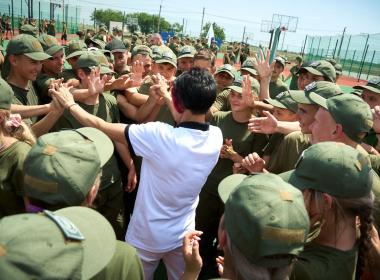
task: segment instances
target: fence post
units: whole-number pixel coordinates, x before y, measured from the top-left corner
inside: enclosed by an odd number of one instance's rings
[[[333,57],[331,58],[335,58],[335,55],[337,46],[339,39],[337,39],[336,42],[335,47],[333,53]]]
[[[95,21],[96,15],[96,9],[95,7],[94,14],[94,21],[93,26],[94,24],[94,29],[96,32],[96,22],[95,24],[96,19]]]
[[[360,64],[359,72],[357,78],[358,76],[358,82],[360,79],[360,77],[362,73],[362,70],[364,66],[366,56],[368,51],[369,46],[367,43],[365,50],[363,54],[361,63]]]
[[[313,50],[314,37],[313,35],[311,44],[308,55],[308,59],[306,60],[313,60],[311,59],[312,55],[312,51],[313,53],[312,49]],[[311,57],[310,55],[311,53]]]
[[[319,41],[316,53],[316,57],[318,57],[319,50],[322,38],[320,35],[319,40]]]
[[[303,47],[301,50],[301,55],[303,58],[305,51],[306,44],[308,37],[308,35],[306,35]]]
[[[376,50],[374,50],[373,54],[369,67],[367,75],[366,80],[368,80],[369,76],[373,63],[373,62],[375,56]]]
[[[38,4],[38,8],[39,22],[39,28],[38,26],[39,31],[39,35],[41,35],[41,29],[42,31],[41,24],[41,3],[39,0]]]
[[[354,50],[353,56],[351,60],[350,68],[349,69],[349,73],[348,75],[349,77],[352,69],[352,65],[355,58],[356,50]]]
[[[328,45],[326,53],[326,57],[327,56],[329,51],[332,37],[330,36]]]
[[[350,34],[349,39],[346,50],[343,62],[342,69],[343,69],[345,64],[348,51],[348,50],[350,43],[351,39],[351,35]]]

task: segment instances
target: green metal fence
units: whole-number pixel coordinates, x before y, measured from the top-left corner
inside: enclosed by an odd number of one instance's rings
[[[62,32],[62,21],[66,22],[68,33],[74,33],[79,30],[82,24],[84,23],[80,22],[81,6],[64,4],[64,1],[51,1],[43,0],[39,1],[33,0],[32,16],[37,22],[42,24],[43,20],[48,19],[46,20],[54,19],[56,23],[56,32]],[[12,25],[14,30],[18,29],[22,20],[28,17],[28,7],[25,0],[2,0],[0,3],[0,13],[3,17],[10,16],[12,20]]]
[[[308,37],[305,52],[305,60],[317,60],[327,58],[334,58],[343,66],[343,74],[360,79],[367,79],[373,76],[380,76],[380,34],[360,34],[358,35],[320,36]]]

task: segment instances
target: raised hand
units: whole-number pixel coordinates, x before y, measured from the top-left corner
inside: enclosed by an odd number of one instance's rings
[[[245,104],[250,107],[254,107],[255,102],[252,94],[251,83],[252,85],[250,78],[249,80],[249,75],[245,75],[243,76],[242,89],[242,98]]]
[[[275,61],[274,61],[270,64],[269,65],[270,54],[270,50],[268,49],[265,50],[266,54],[266,56],[264,56],[264,54],[262,50],[260,48],[260,55],[259,57],[256,53],[255,56],[254,64],[257,71],[258,72],[261,79],[270,78],[272,74],[272,72],[274,68]]]
[[[254,133],[269,134],[273,134],[277,132],[278,122],[278,120],[268,111],[263,111],[264,116],[266,117],[255,117],[250,119],[249,122],[248,127],[250,131]]]
[[[88,78],[88,89],[90,96],[100,94],[103,92],[105,83],[107,79],[107,75],[104,75],[102,79],[100,76],[100,68],[98,67],[96,67],[92,69],[90,74]]]
[[[202,267],[203,263],[202,259],[199,253],[199,243],[200,237],[202,233],[203,232],[194,230],[189,232],[184,236],[183,240],[182,251],[185,262],[186,267],[185,270],[185,275],[198,275]],[[196,279],[198,278],[193,278]]]

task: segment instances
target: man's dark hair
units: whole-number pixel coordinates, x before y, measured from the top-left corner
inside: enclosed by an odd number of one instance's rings
[[[213,104],[216,98],[217,91],[215,81],[212,75],[206,70],[195,67],[189,71],[185,72],[178,77],[174,82],[173,91],[172,93],[174,101],[181,107],[190,110],[194,114],[205,114]]]

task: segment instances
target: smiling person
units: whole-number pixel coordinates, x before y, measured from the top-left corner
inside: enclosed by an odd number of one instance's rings
[[[63,111],[61,107],[54,102],[55,106],[43,106],[42,109],[36,105],[41,104],[40,100],[34,87],[32,82],[35,81],[42,68],[42,62],[45,60],[50,58],[51,56],[45,53],[38,39],[30,35],[22,34],[13,38],[9,43],[7,47],[7,54],[5,58],[5,63],[2,74],[12,88],[14,95],[13,103],[18,106],[12,106],[12,113],[15,107],[28,111],[27,113],[22,113],[27,114],[30,119],[26,120],[26,123],[32,125],[32,129],[36,136],[39,136],[48,132],[61,115]],[[46,113],[46,116],[37,122],[37,116],[41,115]],[[39,110],[32,111],[37,108]]]
[[[297,84],[299,90],[303,90],[307,85],[313,82],[322,81],[328,81],[334,83],[336,82],[336,72],[334,66],[330,62],[323,60],[315,61],[309,63],[305,63],[297,72],[298,76]]]
[[[55,37],[48,35],[44,34],[39,37],[39,41],[43,48],[45,53],[51,56],[51,57],[43,61],[41,73],[38,75],[36,80],[34,84],[36,88],[41,104],[50,103],[51,99],[48,93],[49,88],[52,82],[60,77],[63,71],[64,61],[64,51],[62,46],[60,45]]]
[[[288,90],[288,86],[282,81],[280,77],[286,65],[286,62],[284,58],[280,57],[276,57],[274,60],[275,62],[273,70],[271,76],[269,86],[269,92],[270,96],[272,99],[274,98],[280,93]]]

